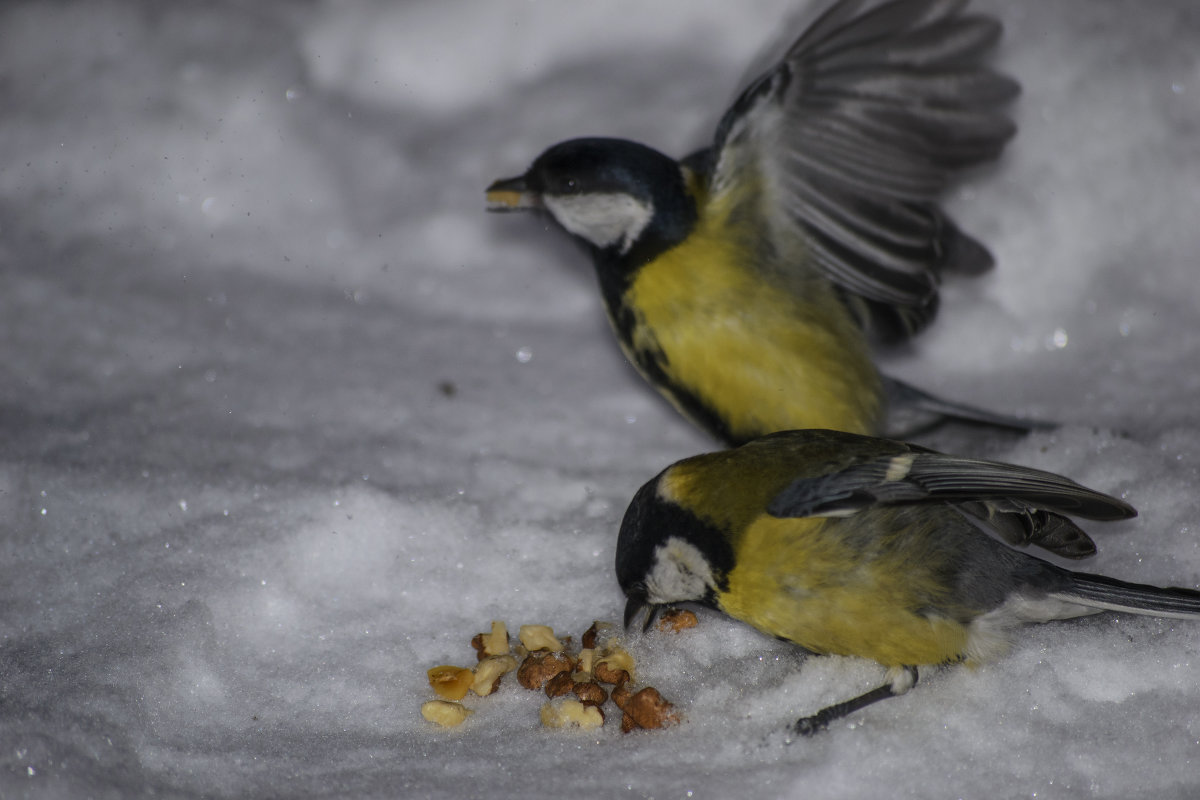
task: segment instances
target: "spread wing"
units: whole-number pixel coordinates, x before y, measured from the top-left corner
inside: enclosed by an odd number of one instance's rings
[[[1085,487],[1065,477],[1032,468],[924,451],[911,452],[866,460],[834,472],[796,480],[771,501],[767,512],[776,517],[848,516],[873,507],[938,503],[947,503],[986,524],[1012,545],[1034,544],[1063,556],[1079,558],[1095,552],[1094,544],[1066,515],[1095,520],[1117,520],[1137,516],[1134,508],[1123,501]]]
[[[801,229],[812,264],[843,290],[851,305],[864,305],[867,317],[893,336],[907,336],[923,327],[936,312],[939,273],[946,268],[979,273],[992,265],[990,254],[958,229],[933,203],[957,171],[996,158],[1016,128],[1000,108],[1020,91],[1017,83],[980,65],[983,55],[1000,36],[1000,23],[987,17],[960,14],[966,0],[894,0],[859,13],[864,0],[842,0],[820,17],[788,50],[782,61],[746,88],[720,123],[712,150],[707,151],[712,191],[719,192],[746,169],[756,170],[762,180],[772,224]]]

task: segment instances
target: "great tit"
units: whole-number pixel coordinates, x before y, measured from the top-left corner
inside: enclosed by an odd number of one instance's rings
[[[884,340],[902,340],[924,327],[936,313],[941,272],[981,273],[993,264],[987,249],[962,232],[934,203],[957,171],[996,158],[1016,129],[1000,108],[1019,92],[1017,83],[980,65],[984,53],[1000,36],[1001,26],[991,18],[961,14],[961,0],[894,0],[861,12],[859,0],[842,0],[826,12],[793,43],[782,60],[746,88],[720,121],[712,145],[679,161],[632,140],[579,138],[548,148],[522,176],[496,181],[486,191],[491,211],[542,210],[591,252],[610,321],[624,352],[647,380],[690,420],[726,443],[737,444],[766,433],[793,428],[829,428],[864,433],[894,432],[937,415],[1025,430],[1029,422],[942,400],[879,373],[872,362],[868,329]]]
[[[1109,610],[1161,617],[1200,618],[1200,591],[1133,584],[1099,575],[1074,572],[1019,551],[985,531],[1017,544],[1029,543],[1066,555],[1083,555],[1091,541],[1065,515],[1094,520],[1119,520],[1137,515],[1131,505],[1053,474],[1020,466],[947,455],[902,442],[833,431],[781,431],[734,449],[687,458],[667,468],[637,492],[623,518],[616,548],[616,575],[627,600],[626,627],[648,606],[647,628],[662,605],[689,602],[707,606],[813,653],[865,657],[888,667],[887,681],[875,690],[798,720],[795,730],[806,735],[868,704],[905,692],[917,681],[918,666],[986,662],[1003,654],[1014,629],[1024,623],[1065,619]]]

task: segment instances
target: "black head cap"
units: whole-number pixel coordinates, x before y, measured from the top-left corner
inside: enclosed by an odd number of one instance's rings
[[[495,182],[487,191],[494,210],[544,208],[565,228],[596,251],[612,254],[631,266],[643,263],[686,238],[696,221],[695,202],[687,190],[680,165],[671,158],[647,146],[627,140],[611,138],[581,138],[558,143],[541,154],[524,175]],[[628,199],[624,204],[613,200],[622,196]]]

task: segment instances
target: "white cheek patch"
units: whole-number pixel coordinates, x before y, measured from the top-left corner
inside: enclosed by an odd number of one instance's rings
[[[625,193],[597,193],[576,195],[543,195],[543,204],[567,231],[588,241],[603,250],[618,244],[620,253],[626,253],[652,219],[654,212],[653,203],[643,202]]]
[[[676,537],[669,537],[665,543],[656,549],[652,568],[645,580],[649,602],[656,604],[701,600],[716,583],[710,563],[695,546]]]

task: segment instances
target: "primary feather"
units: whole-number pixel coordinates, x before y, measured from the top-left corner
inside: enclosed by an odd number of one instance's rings
[[[865,302],[866,314],[893,336],[908,336],[926,325],[936,312],[938,279],[943,268],[977,272],[992,265],[986,249],[964,234],[932,203],[958,171],[996,158],[1016,128],[999,108],[1019,92],[1017,83],[980,65],[981,56],[998,40],[1002,27],[990,17],[958,16],[965,3],[899,0],[854,17],[861,2],[839,2],[800,37],[776,67],[752,83],[722,120],[713,146],[711,183],[717,193],[744,180],[746,171],[758,172],[764,178],[763,208],[777,228],[797,228],[806,240],[816,267],[838,286]]]

